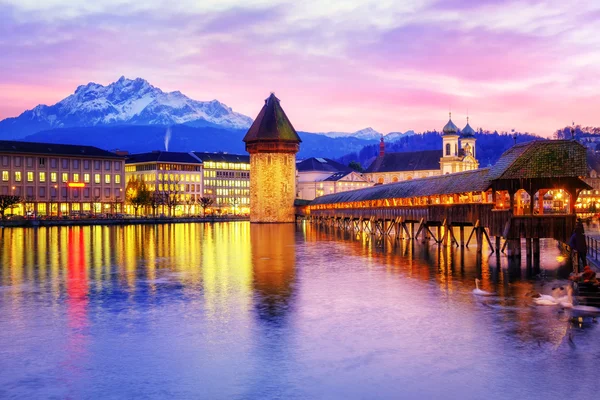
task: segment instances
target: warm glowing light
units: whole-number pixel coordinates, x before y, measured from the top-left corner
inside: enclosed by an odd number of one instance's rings
[[[70,182],[67,184],[69,188],[81,188],[85,187],[85,183],[74,182]]]

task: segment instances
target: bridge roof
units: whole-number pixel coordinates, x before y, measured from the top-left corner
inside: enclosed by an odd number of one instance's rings
[[[489,168],[484,168],[476,170],[440,176],[405,181],[349,191],[317,197],[311,204],[326,204],[351,202],[382,199],[422,197],[426,196],[448,194],[455,194],[469,192],[484,191],[488,189],[490,182],[488,178]]]
[[[489,180],[498,180],[575,177],[586,176],[587,172],[586,147],[572,140],[536,140],[515,145],[505,152],[491,169],[489,176]]]

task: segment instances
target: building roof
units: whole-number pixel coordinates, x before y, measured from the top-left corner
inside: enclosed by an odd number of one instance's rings
[[[34,154],[57,155],[63,156],[86,157],[113,158],[117,158],[121,159],[125,157],[93,146],[89,146],[68,144],[57,144],[19,141],[10,141],[0,140],[0,153],[25,153]]]
[[[196,152],[193,152],[194,155],[204,162],[209,161],[219,162],[238,163],[249,163],[250,159],[249,155],[245,155],[222,153]]]
[[[442,150],[424,150],[426,151],[404,152],[385,153],[383,157],[377,157],[366,170],[366,173],[387,172],[419,171],[428,170],[440,170],[440,159],[443,155]]]
[[[489,168],[485,168],[476,170],[452,174],[399,182],[376,186],[317,197],[311,204],[323,204],[340,203],[381,199],[421,197],[434,195],[455,194],[469,192],[486,191],[489,186],[489,182],[488,178]]]
[[[296,169],[300,172],[311,172],[315,171],[324,172],[340,172],[344,171],[348,172],[352,171],[352,169],[336,161],[326,158],[318,158],[313,157],[300,161],[296,163]]]
[[[351,180],[354,182],[367,182],[367,180],[359,174],[352,170],[348,171],[338,172],[334,174],[323,180],[324,181],[338,181],[342,180],[346,177],[353,174],[357,174],[355,175],[361,179],[357,180]]]
[[[280,104],[280,100],[273,93],[266,99],[263,107],[246,134],[242,141],[247,143],[261,141],[279,141],[300,143],[301,140],[285,113]]]
[[[151,152],[128,155],[126,162],[128,164],[138,163],[159,162],[178,163],[197,164],[201,164],[202,161],[190,153],[180,152],[156,151]]]
[[[581,177],[587,175],[586,147],[573,140],[536,140],[515,145],[505,152],[491,169],[490,180],[511,179],[557,178],[568,177]]]

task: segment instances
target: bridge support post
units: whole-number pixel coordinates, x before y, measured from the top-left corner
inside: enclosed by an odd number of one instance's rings
[[[521,254],[521,246],[520,239],[507,239],[508,243],[508,247],[507,254],[509,258],[520,258]]]
[[[421,229],[422,233],[422,243],[426,243],[429,242],[429,229],[426,222],[422,222],[422,223],[421,227],[424,229]]]
[[[534,238],[532,239],[533,255],[533,262],[534,272],[540,269],[540,239],[538,238]]]
[[[529,272],[531,270],[532,262],[532,240],[531,238],[527,238],[525,239],[526,243],[526,267]]]
[[[484,234],[483,230],[484,228],[478,226],[474,229],[476,230],[475,235],[476,235],[477,249],[477,253],[482,252],[483,240],[483,234]]]
[[[465,235],[464,226],[462,225],[461,224],[459,228],[460,232],[460,247],[464,247],[465,243]]]

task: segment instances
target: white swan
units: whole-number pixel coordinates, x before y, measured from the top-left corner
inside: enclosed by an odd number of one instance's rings
[[[472,291],[474,295],[481,296],[495,296],[495,293],[488,292],[480,289],[478,285],[480,281],[479,279],[475,279],[476,288]]]
[[[536,305],[547,306],[555,306],[559,305],[565,308],[570,308],[573,306],[572,293],[572,289],[569,285],[567,288],[567,294],[563,296],[558,297],[558,292],[563,292],[565,288],[561,287],[557,288],[553,288],[553,294],[551,295],[538,294],[538,297],[534,298],[534,302]]]

